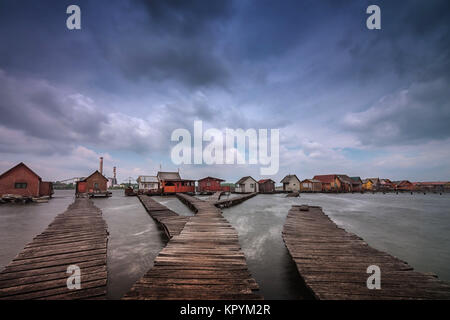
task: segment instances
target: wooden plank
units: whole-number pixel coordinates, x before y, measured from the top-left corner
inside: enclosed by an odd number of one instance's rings
[[[77,198],[64,213],[57,216],[44,232],[34,238],[32,242],[27,245],[0,274],[0,299],[6,300],[29,299],[104,299],[106,295],[107,271],[107,247],[108,235],[106,222],[103,220],[101,211],[88,198]],[[66,269],[71,265],[79,266],[81,273],[81,289],[67,289],[67,280],[69,276]]]
[[[258,289],[258,285],[249,272],[245,257],[240,247],[237,232],[222,215],[220,209],[216,207],[216,199],[204,201],[184,194],[177,194],[178,198],[197,214],[188,219],[180,232],[172,236],[166,247],[162,250],[155,260],[154,265],[140,280],[136,282],[129,292],[125,295],[124,299],[238,299],[261,299],[262,297],[254,292]],[[161,207],[151,202],[148,207],[151,215],[151,207]]]
[[[318,299],[432,299],[450,299],[450,285],[431,276],[414,271],[407,263],[384,252],[372,248],[359,237],[346,231],[335,224],[328,216],[324,214],[321,207],[304,206],[293,206],[289,212],[282,233],[283,239],[290,254],[296,264],[297,268],[305,283]],[[381,289],[368,289],[366,282],[369,275],[365,272],[370,265],[378,265],[381,270]]]

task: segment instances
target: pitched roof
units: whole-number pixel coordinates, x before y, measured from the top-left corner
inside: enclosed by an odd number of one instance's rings
[[[294,177],[300,182],[301,181],[294,173],[293,175],[289,174],[290,175],[286,175],[280,182],[280,183],[284,183],[289,182],[290,179]]]
[[[157,176],[159,180],[172,181],[176,181],[181,180],[181,178],[179,172],[159,172],[158,171]]]
[[[108,179],[104,176],[97,170],[95,170],[92,174],[87,177],[81,179],[78,181],[83,181],[83,182],[87,180],[91,177],[97,173],[106,180],[108,181]]]
[[[328,175],[315,175],[313,179],[321,181],[323,183],[334,183],[335,179],[338,176],[334,174],[330,174]]]
[[[416,182],[416,184],[421,185],[444,185],[450,183],[450,182],[440,181],[436,181],[438,182]]]
[[[262,179],[257,182],[260,184],[264,184],[262,183],[270,182],[274,183],[276,182],[271,179]]]
[[[209,176],[206,177],[198,180],[198,181],[202,181],[207,179],[221,181],[226,181],[222,179]]]
[[[353,184],[353,181],[349,176],[345,175],[337,175],[337,176],[341,181],[342,182],[350,184]]]
[[[319,180],[313,179],[306,179],[301,182],[306,182],[319,183],[323,183]]]
[[[246,180],[250,178],[251,179],[255,181],[256,182],[257,182],[253,177],[249,176],[244,176],[246,177],[242,177],[238,182],[237,180],[236,184],[243,184]]]
[[[6,171],[0,175],[0,178],[6,175],[16,169],[16,168],[23,167],[29,171],[34,175],[40,180],[42,180],[40,176],[38,175],[32,170],[22,162],[20,162],[20,163]]]
[[[357,182],[362,182],[362,179],[358,176],[354,177],[350,177],[350,178],[354,183]]]
[[[154,182],[156,183],[158,182],[158,178],[155,176],[139,176],[137,180],[137,182],[146,183]]]

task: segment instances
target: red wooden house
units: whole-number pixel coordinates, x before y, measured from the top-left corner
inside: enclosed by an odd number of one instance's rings
[[[51,196],[53,193],[53,186],[52,182],[48,182],[42,181],[41,177],[38,175],[22,162],[0,175],[0,196],[7,194],[19,195],[26,197],[34,197]]]
[[[82,179],[76,183],[76,194],[78,195],[82,194],[86,194],[92,197],[102,196],[106,197],[112,194],[108,192],[107,185],[108,179],[101,174],[98,170],[97,170],[87,177]]]
[[[404,181],[394,181],[393,183],[395,187],[395,190],[400,191],[414,191],[416,187],[415,186],[414,184],[407,180],[402,180]]]
[[[158,172],[157,176],[159,181],[160,185],[161,192],[165,194],[172,193],[195,193],[195,180],[183,179],[182,180],[178,172]]]
[[[221,183],[225,181],[225,180],[208,176],[202,179],[198,180],[198,192],[210,192],[225,191],[229,191],[229,187],[227,187],[221,186]]]
[[[275,191],[275,181],[274,181],[271,179],[263,179],[258,181],[259,187],[259,193],[274,193]]]

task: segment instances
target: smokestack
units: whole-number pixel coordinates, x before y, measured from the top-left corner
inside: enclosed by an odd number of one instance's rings
[[[100,157],[100,168],[99,169],[101,170],[99,170],[102,175],[103,173],[103,157]]]

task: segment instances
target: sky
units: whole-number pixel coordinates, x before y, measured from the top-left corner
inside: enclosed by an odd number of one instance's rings
[[[280,129],[280,167],[278,173],[270,177],[278,182],[287,174],[295,174],[302,179],[316,175],[338,173],[352,176],[389,178],[393,180],[407,179],[411,181],[450,180],[450,2],[446,0],[370,1],[352,0],[181,0],[147,1],[141,0],[49,1],[0,0],[0,173],[23,160],[43,178],[53,181],[88,175],[98,167],[98,157],[104,156],[105,175],[111,176],[113,166],[117,167],[119,183],[141,175],[154,175],[161,167],[163,171],[180,170],[182,177],[198,179],[211,174],[233,183],[246,174],[260,179],[259,165],[177,165],[171,161],[170,152],[176,143],[170,140],[173,130],[180,128],[192,129],[195,120],[202,120],[205,128]],[[66,8],[73,3],[81,7],[81,30],[68,30]],[[366,8],[373,3],[381,7],[381,30],[368,30]]]

